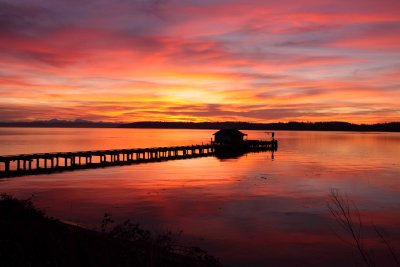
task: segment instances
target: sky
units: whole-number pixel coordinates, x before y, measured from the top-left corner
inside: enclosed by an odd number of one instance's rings
[[[149,121],[238,121],[261,122],[316,121],[347,121],[357,123],[380,123],[400,120],[400,0],[394,0],[253,0],[114,0],[0,0],[0,121],[24,121],[57,119],[120,122]]]

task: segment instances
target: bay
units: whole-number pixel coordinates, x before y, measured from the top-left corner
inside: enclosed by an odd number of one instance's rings
[[[331,201],[330,195],[333,189],[348,199],[354,212],[359,211],[363,226],[363,245],[373,254],[378,266],[387,266],[393,262],[386,246],[375,232],[374,227],[380,229],[390,244],[400,252],[400,133],[315,132],[301,132],[279,131],[274,135],[280,144],[277,152],[248,153],[240,158],[221,159],[210,157],[76,171],[53,174],[0,179],[0,191],[21,198],[33,197],[34,204],[51,216],[90,228],[99,227],[104,212],[112,214],[112,218],[118,222],[128,219],[139,223],[145,228],[160,231],[183,232],[175,238],[181,243],[200,247],[220,259],[225,266],[354,266],[362,261],[351,243],[351,239],[331,215],[327,206]],[[0,155],[46,152],[55,152],[185,145],[208,143],[215,130],[145,129],[83,129],[45,128],[0,128]],[[244,131],[250,139],[270,138],[267,133],[260,131]]]

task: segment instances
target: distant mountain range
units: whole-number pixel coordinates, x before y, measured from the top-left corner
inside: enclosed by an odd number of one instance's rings
[[[33,121],[23,122],[25,121],[17,122],[0,122],[0,127],[49,127],[49,128],[53,127],[58,128],[56,127],[65,128],[113,128],[118,127],[122,125],[121,123],[97,122],[78,119],[73,121],[54,119],[50,120],[44,121]]]
[[[54,120],[42,121],[18,122],[0,122],[0,127],[49,127],[72,128],[148,128],[171,129],[225,129],[232,128],[244,130],[285,130],[308,131],[368,131],[391,132],[400,132],[400,122],[396,122],[373,124],[355,124],[344,122],[309,122],[267,123],[232,122],[202,122],[198,123],[186,122],[145,122],[123,123],[99,122],[94,122],[80,119],[73,121],[53,119]]]

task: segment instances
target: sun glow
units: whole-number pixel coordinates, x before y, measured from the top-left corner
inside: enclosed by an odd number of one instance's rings
[[[315,0],[294,4],[285,0],[278,3],[234,0],[230,2],[218,1],[208,3],[186,2],[124,2],[100,3],[90,0],[84,5],[76,6],[73,2],[62,4],[46,0],[40,3],[32,2],[29,9],[23,4],[8,1],[0,7],[5,16],[0,29],[0,111],[0,121],[37,120],[57,118],[73,120],[77,118],[107,121],[130,121],[151,120],[174,121],[205,121],[240,120],[262,122],[304,120],[308,121],[331,120],[346,120],[352,122],[384,122],[396,120],[400,117],[398,101],[400,97],[399,27],[400,5],[398,1],[385,0],[378,3],[367,1],[361,8],[351,0],[344,9],[340,2],[328,4],[320,0]],[[94,4],[101,17],[92,12]],[[73,9],[80,17],[68,11]]]

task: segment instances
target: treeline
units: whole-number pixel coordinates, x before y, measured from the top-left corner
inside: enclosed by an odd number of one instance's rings
[[[171,129],[230,129],[253,130],[283,130],[306,131],[367,131],[390,132],[400,132],[400,122],[383,123],[375,124],[354,124],[346,122],[309,122],[267,123],[232,122],[146,122],[122,123],[99,122],[95,122],[83,120],[70,121],[53,119],[55,120],[43,121],[21,122],[0,122],[0,127],[50,127],[73,128],[148,128]]]
[[[307,131],[371,131],[394,132],[400,132],[400,122],[396,122],[375,124],[355,124],[344,122],[299,122],[277,123],[260,123],[238,122],[201,122],[197,123],[187,122],[134,122],[136,123],[123,124],[119,127],[128,128],[154,128],[177,129],[227,129],[256,130],[284,130]]]

